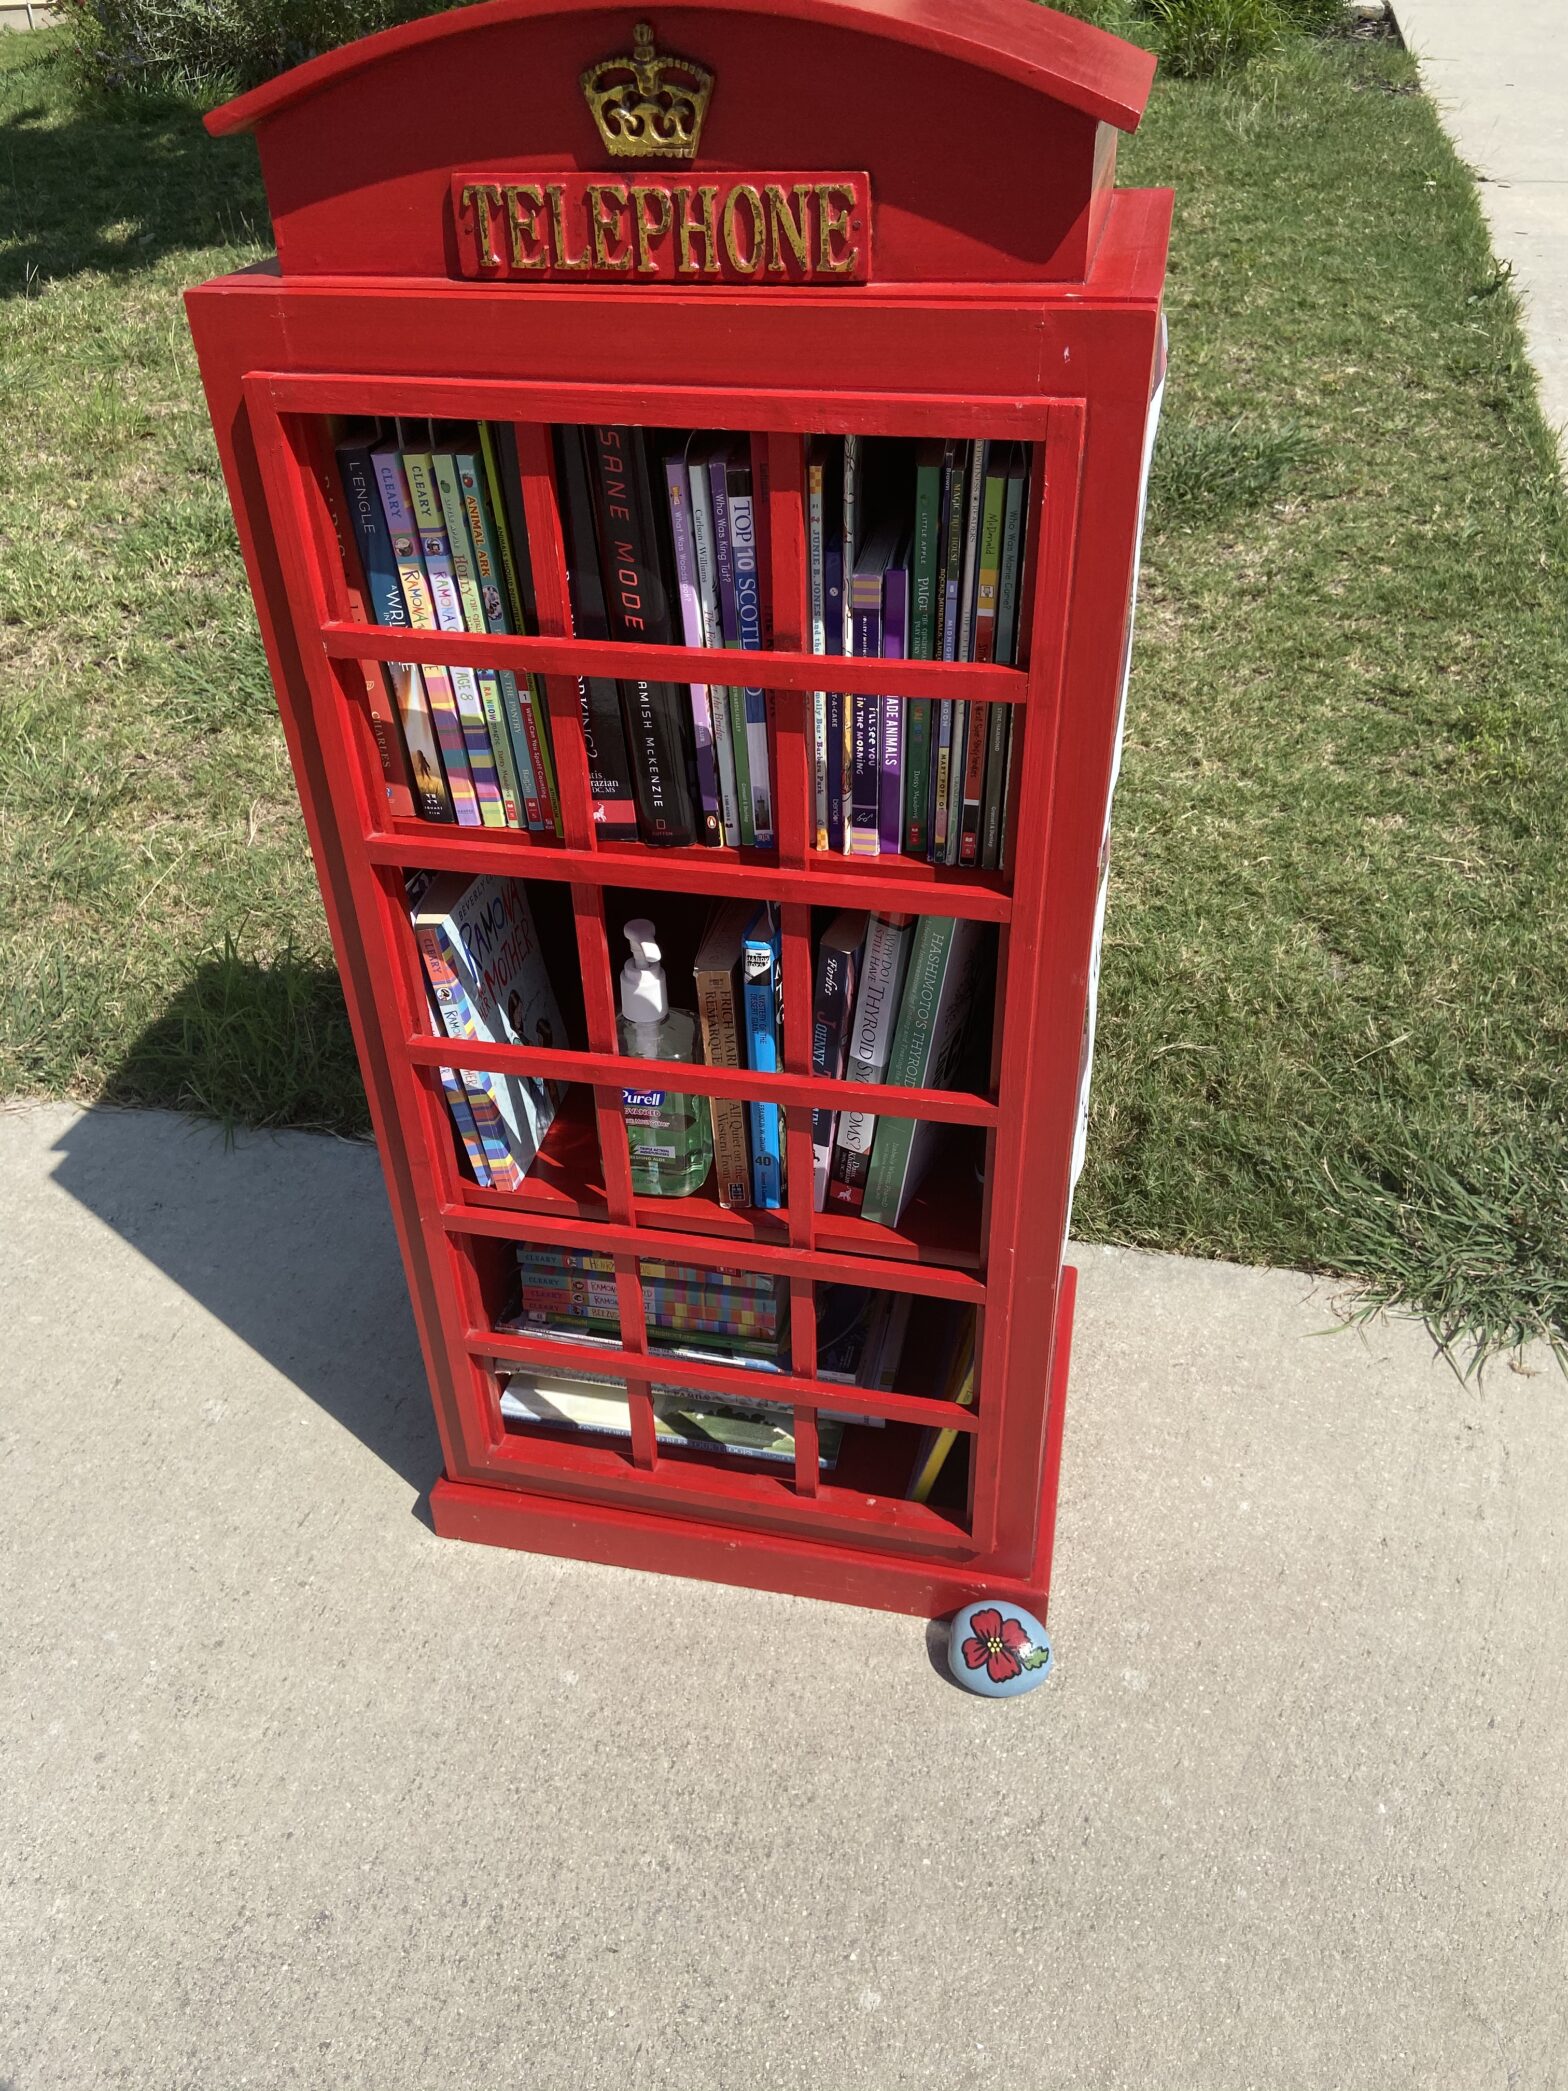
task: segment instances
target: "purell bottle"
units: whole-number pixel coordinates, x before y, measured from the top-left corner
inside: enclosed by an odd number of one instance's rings
[[[652,1088],[625,1087],[622,1095],[634,1190],[641,1195],[684,1197],[700,1190],[712,1165],[712,1136],[707,1098]],[[624,925],[631,952],[621,971],[618,1040],[622,1054],[641,1059],[691,1064],[700,1059],[697,1019],[691,1012],[670,1009],[666,979],[652,922],[640,917]]]

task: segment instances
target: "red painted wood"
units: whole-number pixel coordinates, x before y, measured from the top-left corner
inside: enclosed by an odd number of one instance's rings
[[[462,281],[446,192],[454,170],[599,166],[574,71],[623,44],[632,20],[599,7],[492,0],[339,53],[221,112],[217,127],[256,126],[282,261],[193,291],[191,320],[365,1078],[436,1410],[445,1474],[431,1499],[439,1531],[861,1603],[935,1611],[986,1593],[1046,1607],[1073,1298],[1062,1256],[1095,889],[1136,526],[1138,467],[1169,229],[1168,195],[1113,193],[1114,123],[1136,120],[1151,61],[1022,0],[979,0],[955,14],[936,0],[786,0],[786,9],[686,3],[655,21],[658,48],[710,62],[719,78],[694,175],[751,165],[868,168],[874,281],[860,286],[497,284]],[[834,681],[862,694],[955,695],[1013,706],[1015,816],[1009,866],[1000,874],[820,855],[810,847],[810,694],[823,671],[807,648],[802,438],[843,431],[1022,438],[1035,448],[1020,666],[847,662]],[[592,645],[573,639],[548,425],[561,419],[747,430],[767,487],[758,525],[774,631],[757,673],[772,702],[778,848],[766,853],[601,843],[593,828],[575,678],[582,672],[721,680],[732,663],[705,650]],[[606,889],[780,902],[785,953],[783,1073],[766,1077],[692,1068],[693,1094],[772,1096],[786,1111],[790,1197],[782,1213],[724,1212],[711,1192],[661,1201],[632,1188],[620,1088],[652,1071],[618,1055]],[[322,486],[324,414],[507,419],[515,425],[540,630],[508,640],[394,631],[350,622]],[[1001,943],[990,1095],[872,1091],[811,1076],[812,911],[848,906],[948,913],[998,925]],[[364,664],[409,657],[525,668],[541,681],[552,724],[565,836],[558,841],[429,825],[390,815],[364,708]],[[400,881],[408,866],[528,877],[568,890],[588,1027],[580,1052],[461,1047],[432,1038]],[[675,1452],[656,1444],[647,1389],[665,1379],[754,1396],[757,1376],[650,1353],[637,1265],[651,1256],[782,1275],[791,1286],[791,1371],[768,1380],[797,1416],[794,1465]],[[570,1345],[493,1334],[514,1241],[607,1250],[615,1259],[622,1348],[601,1355],[630,1386],[631,1438],[593,1441],[507,1427],[489,1359],[583,1364]],[[816,1286],[847,1281],[911,1292],[925,1315],[979,1309],[979,1400],[962,1412],[914,1391],[871,1397],[816,1380]],[[811,1209],[809,1108],[851,1094],[861,1104],[954,1126],[942,1159],[895,1229]],[[573,1085],[521,1192],[479,1191],[458,1163],[436,1069],[452,1063],[549,1072]],[[916,1426],[940,1414],[959,1432],[945,1502],[904,1501]],[[816,1466],[817,1405],[882,1416],[884,1428],[850,1431],[838,1470]],[[407,154],[404,114],[418,104],[421,153]]]

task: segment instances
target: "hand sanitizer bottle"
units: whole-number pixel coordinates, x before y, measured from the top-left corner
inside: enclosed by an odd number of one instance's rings
[[[651,1088],[623,1088],[623,1103],[634,1190],[641,1195],[682,1197],[698,1191],[707,1177],[712,1163],[712,1138],[708,1099]],[[639,1059],[692,1063],[699,1059],[697,1018],[689,1012],[670,1009],[666,979],[653,923],[640,917],[624,925],[631,952],[620,974],[621,1013],[617,1025],[620,1052]]]

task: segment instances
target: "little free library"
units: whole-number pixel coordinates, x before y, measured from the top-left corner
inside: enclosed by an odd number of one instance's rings
[[[995,1682],[1045,1659],[1003,1608],[1046,1614],[1075,1292],[1065,1244],[1085,1133],[1108,849],[1147,467],[1163,377],[1168,193],[1116,188],[1117,137],[1138,123],[1153,74],[1148,54],[1027,0],[688,0],[649,19],[584,0],[488,0],[335,50],[215,111],[210,128],[255,136],[276,239],[275,259],[190,291],[188,311],[360,1057],[441,1440],[430,1511],[441,1535],[921,1614],[979,1605],[964,1658]]]

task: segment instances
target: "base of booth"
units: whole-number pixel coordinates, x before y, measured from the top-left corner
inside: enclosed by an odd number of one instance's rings
[[[1044,1494],[1033,1561],[1022,1576],[988,1574],[976,1566],[905,1555],[882,1554],[815,1536],[794,1537],[617,1506],[597,1505],[517,1488],[441,1478],[430,1491],[430,1514],[438,1536],[547,1555],[934,1618],[981,1599],[995,1599],[1046,1616],[1064,1404],[1072,1336],[1076,1271],[1068,1266],[1062,1273],[1052,1371]]]

